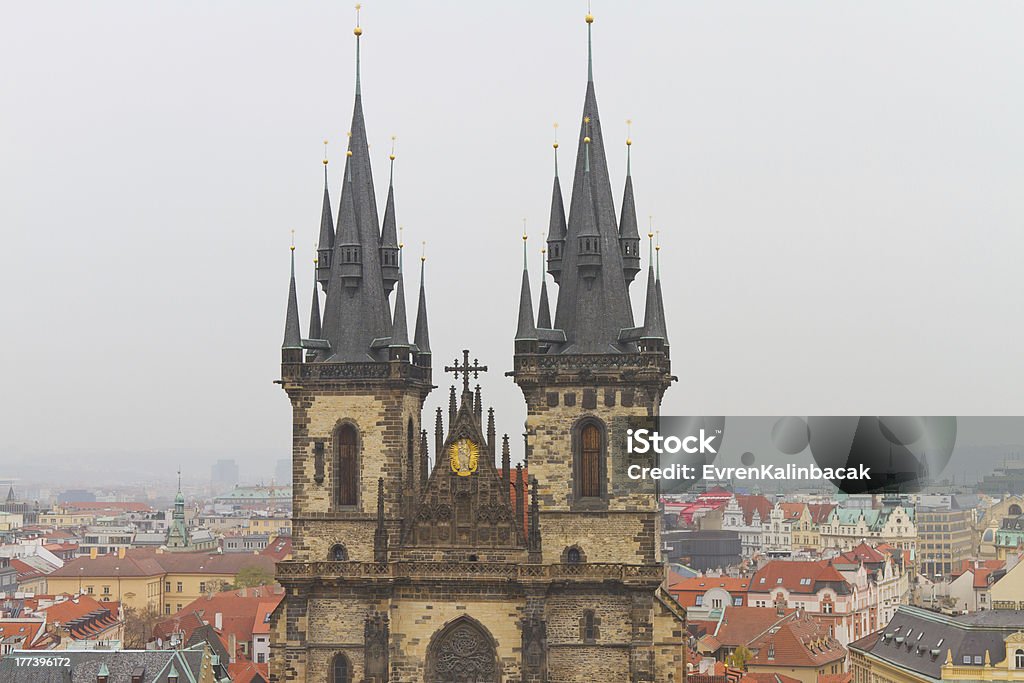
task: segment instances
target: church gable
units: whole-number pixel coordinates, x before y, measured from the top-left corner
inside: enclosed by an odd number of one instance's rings
[[[460,406],[436,459],[426,486],[412,512],[402,543],[403,548],[526,549],[521,527],[517,526],[508,486],[499,474],[494,462],[496,450],[493,435],[489,441],[485,438],[479,421],[481,413],[480,406],[474,407],[473,396],[468,383],[468,363],[460,367],[457,362],[451,370],[466,373]]]

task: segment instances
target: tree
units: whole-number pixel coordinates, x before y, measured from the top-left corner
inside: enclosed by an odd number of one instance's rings
[[[753,657],[753,653],[749,649],[741,645],[727,656],[725,662],[728,667],[735,669],[746,670],[747,664]]]
[[[233,587],[235,589],[252,587],[270,584],[274,583],[275,579],[274,575],[262,567],[255,565],[250,565],[242,568],[237,573]]]
[[[147,604],[145,608],[123,607],[123,648],[128,649],[145,649],[147,644],[151,640],[155,625],[160,621],[162,617],[157,606],[153,604]]]

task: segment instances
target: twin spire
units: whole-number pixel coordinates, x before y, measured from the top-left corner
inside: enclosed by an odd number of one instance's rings
[[[360,71],[362,30],[357,7],[355,95],[336,222],[332,217],[326,154],[324,161],[324,189],[317,254],[314,260],[315,281],[310,313],[309,338],[302,340],[299,328],[294,276],[294,244],[284,348],[291,351],[287,356],[295,362],[295,349],[307,348],[306,362],[349,362],[399,360],[410,359],[417,364],[430,366],[423,265],[421,260],[420,292],[414,341],[410,344],[401,251],[396,218],[393,174],[395,157],[394,138],[389,159],[391,166],[383,222],[379,221],[363,112]],[[317,282],[326,296],[321,316]],[[393,291],[395,295],[393,314],[390,299]]]
[[[660,330],[664,339],[664,322],[657,323],[653,317],[640,328],[635,327],[628,289],[640,270],[640,243],[631,170],[631,134],[626,132],[627,170],[620,215],[616,216],[593,77],[593,14],[586,14],[588,50],[587,81],[579,133],[576,162],[567,221],[560,183],[557,160],[558,142],[554,143],[555,165],[546,252],[547,268],[558,287],[554,320],[550,321],[550,310],[546,311],[547,283],[542,283],[537,329],[538,351],[550,353],[619,353],[635,351],[640,340],[639,330],[649,327]],[[651,287],[657,288],[656,278],[652,278]]]

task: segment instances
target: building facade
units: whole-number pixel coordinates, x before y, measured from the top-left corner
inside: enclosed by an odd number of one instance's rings
[[[548,272],[559,286],[553,313],[543,282],[536,312],[524,259],[512,376],[528,404],[524,459],[530,479],[511,467],[510,441],[495,434],[493,409],[485,412],[480,392],[469,380],[487,369],[465,351],[449,368],[463,385],[450,391],[448,415],[435,415],[432,466],[422,409],[433,379],[422,263],[416,323],[410,340],[393,186],[389,186],[382,224],[378,221],[358,76],[360,28],[356,28],[356,96],[337,219],[333,219],[326,174],[316,278],[327,299],[321,312],[315,284],[308,339],[301,336],[293,269],[288,299],[281,382],[293,409],[293,559],[278,563],[277,576],[288,592],[271,620],[271,680],[346,683],[358,681],[682,681],[685,674],[684,612],[664,589],[660,534],[661,512],[656,490],[641,490],[625,475],[624,432],[628,420],[653,418],[672,379],[660,284],[652,263],[648,268],[644,325],[634,324],[628,291],[641,265],[631,177],[628,173],[620,218],[615,213],[591,68],[581,118],[568,222],[556,170],[548,242]]]
[[[971,510],[939,507],[918,507],[916,512],[918,540],[917,547],[917,561],[918,573],[932,580],[939,580],[943,577],[950,577],[963,561],[972,557],[974,549],[972,533],[973,529]]]

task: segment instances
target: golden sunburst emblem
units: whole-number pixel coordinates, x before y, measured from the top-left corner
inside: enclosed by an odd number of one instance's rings
[[[478,446],[471,440],[467,438],[462,438],[452,443],[449,449],[449,455],[450,465],[453,472],[460,476],[468,476],[472,474],[476,471],[478,466],[479,450]]]

